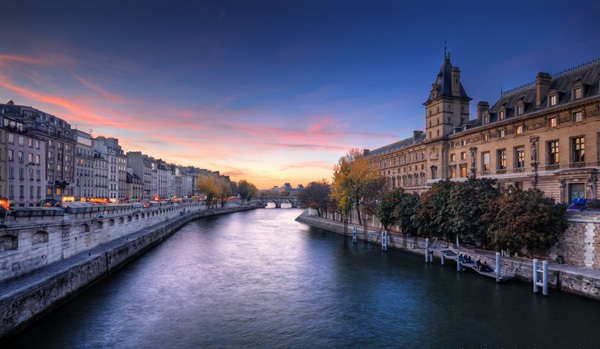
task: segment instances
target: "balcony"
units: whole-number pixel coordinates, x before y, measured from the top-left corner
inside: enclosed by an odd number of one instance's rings
[[[558,164],[548,164],[544,166],[545,170],[555,170],[560,168],[560,164],[556,163]]]
[[[586,165],[585,161],[582,161],[578,162],[573,162],[569,163],[569,168],[581,168],[586,166]]]

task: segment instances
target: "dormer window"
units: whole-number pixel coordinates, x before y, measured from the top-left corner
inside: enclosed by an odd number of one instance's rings
[[[583,120],[583,115],[582,111],[578,111],[573,113],[573,121],[575,122],[579,122]]]
[[[522,135],[524,131],[524,126],[522,125],[518,125],[516,128],[516,134],[518,135]]]
[[[579,86],[574,89],[574,99],[579,99],[583,97],[583,88]]]
[[[518,102],[516,106],[516,113],[517,115],[521,115],[523,114],[525,109],[525,105],[523,101],[522,100]]]
[[[552,128],[556,128],[558,123],[558,118],[556,117],[551,117],[549,120],[549,126]]]
[[[554,94],[549,97],[549,102],[550,106],[554,106],[557,105],[558,101],[558,95],[556,94]]]
[[[505,118],[505,110],[500,110],[499,113],[499,120],[504,120]]]

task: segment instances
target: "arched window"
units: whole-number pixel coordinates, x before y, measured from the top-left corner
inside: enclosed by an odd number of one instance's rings
[[[31,242],[32,245],[35,245],[41,243],[47,243],[49,238],[49,234],[45,231],[37,231],[36,233],[32,235]]]
[[[4,235],[0,237],[0,252],[5,251],[13,250],[17,250],[18,248],[18,240],[17,236],[11,235]]]

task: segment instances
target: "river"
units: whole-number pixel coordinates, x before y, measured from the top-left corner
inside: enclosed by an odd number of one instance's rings
[[[457,348],[464,347],[547,348],[596,348],[600,346],[600,303],[575,296],[553,292],[547,297],[532,294],[530,285],[515,281],[502,285],[468,272],[457,273],[453,265],[425,264],[422,257],[398,251],[381,252],[379,247],[361,242],[355,245],[349,239],[295,222],[294,218],[302,212],[296,209],[261,209],[193,221],[167,240],[118,272],[93,285],[71,301],[31,326],[9,344],[23,348],[161,348],[252,347],[261,348],[284,347],[306,348],[325,347],[384,347]]]

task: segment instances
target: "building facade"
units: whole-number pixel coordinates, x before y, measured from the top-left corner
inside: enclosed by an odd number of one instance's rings
[[[0,158],[2,178],[2,197],[9,199],[12,207],[40,207],[42,202],[46,197],[45,168],[46,142],[28,133],[22,123],[18,120],[4,116],[0,117],[2,144],[3,152]]]
[[[600,60],[589,63],[552,76],[547,73],[539,73],[533,83],[502,93],[499,99],[490,107],[488,102],[480,101],[477,105],[477,116],[471,120],[469,113],[470,98],[461,83],[459,68],[453,66],[447,53],[425,104],[425,132],[415,131],[413,137],[367,152],[372,167],[378,168],[390,187],[402,187],[412,192],[423,192],[435,182],[447,179],[457,181],[473,176],[496,179],[500,186],[511,185],[523,189],[536,188],[560,202],[567,203],[577,198],[597,199],[600,194],[598,186],[598,172],[600,168]]]
[[[74,194],[75,200],[79,200],[93,197],[94,185],[93,169],[94,161],[94,150],[92,146],[92,138],[90,134],[79,130],[75,130],[76,145],[75,146],[75,179]]]

